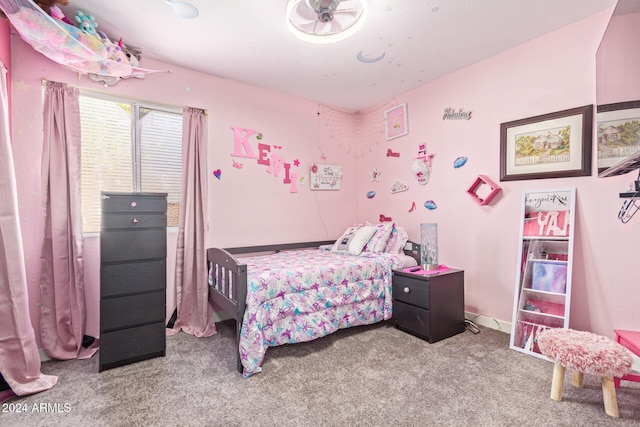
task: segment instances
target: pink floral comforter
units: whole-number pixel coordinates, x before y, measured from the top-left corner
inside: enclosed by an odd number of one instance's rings
[[[398,255],[366,253],[357,256],[315,249],[311,250],[289,251],[263,256],[240,258],[240,262],[247,263],[247,303],[240,338],[240,351],[245,377],[260,372],[265,353],[268,347],[289,343],[305,342],[327,335],[339,329],[360,325],[370,324],[391,318],[392,308],[391,286],[392,269],[402,267],[403,260]]]

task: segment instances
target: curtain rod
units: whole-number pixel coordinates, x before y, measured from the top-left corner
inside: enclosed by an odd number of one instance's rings
[[[170,107],[178,109],[183,109],[187,106],[172,105],[168,104],[159,104],[154,101],[144,101],[136,99],[128,98],[130,100],[141,103],[154,104],[157,106],[163,106]],[[45,77],[40,77],[41,85],[45,88],[48,81]],[[104,95],[115,98],[124,98],[123,96],[104,93]],[[206,108],[194,107],[188,107],[190,108],[194,108],[202,110],[205,116],[208,115]],[[81,90],[86,90],[90,92],[97,93],[90,90],[91,89],[77,88]],[[99,94],[103,94],[102,92],[98,92]]]

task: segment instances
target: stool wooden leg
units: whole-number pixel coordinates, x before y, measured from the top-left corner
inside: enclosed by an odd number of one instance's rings
[[[619,417],[618,405],[617,404],[616,393],[614,385],[613,377],[609,376],[602,376],[602,387],[603,397],[605,409],[606,414],[612,417]]]
[[[555,363],[553,373],[551,393],[550,398],[556,401],[561,401],[562,397],[562,393],[565,371],[565,367],[558,363]]]
[[[572,385],[576,387],[581,388],[583,387],[583,373],[575,371],[572,375]]]

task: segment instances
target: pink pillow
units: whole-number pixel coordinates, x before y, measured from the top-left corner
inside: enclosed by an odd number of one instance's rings
[[[408,240],[408,235],[406,231],[403,227],[398,226],[394,224],[390,237],[385,248],[384,252],[388,253],[397,254],[402,254],[403,252],[404,246]]]
[[[391,235],[394,223],[387,222],[374,225],[371,225],[376,227],[376,232],[366,245],[363,250],[363,252],[381,253],[385,251],[388,242]]]

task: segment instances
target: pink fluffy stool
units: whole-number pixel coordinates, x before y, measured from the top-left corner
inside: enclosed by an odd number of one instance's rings
[[[608,416],[619,417],[613,377],[621,377],[631,371],[633,360],[629,350],[611,339],[588,332],[561,328],[552,328],[540,332],[538,336],[538,345],[542,354],[549,358],[555,363],[553,373],[551,393],[551,399],[561,402],[565,369],[573,370],[572,381],[573,386],[582,387],[584,374],[596,375],[602,377],[602,388],[605,411]]]

